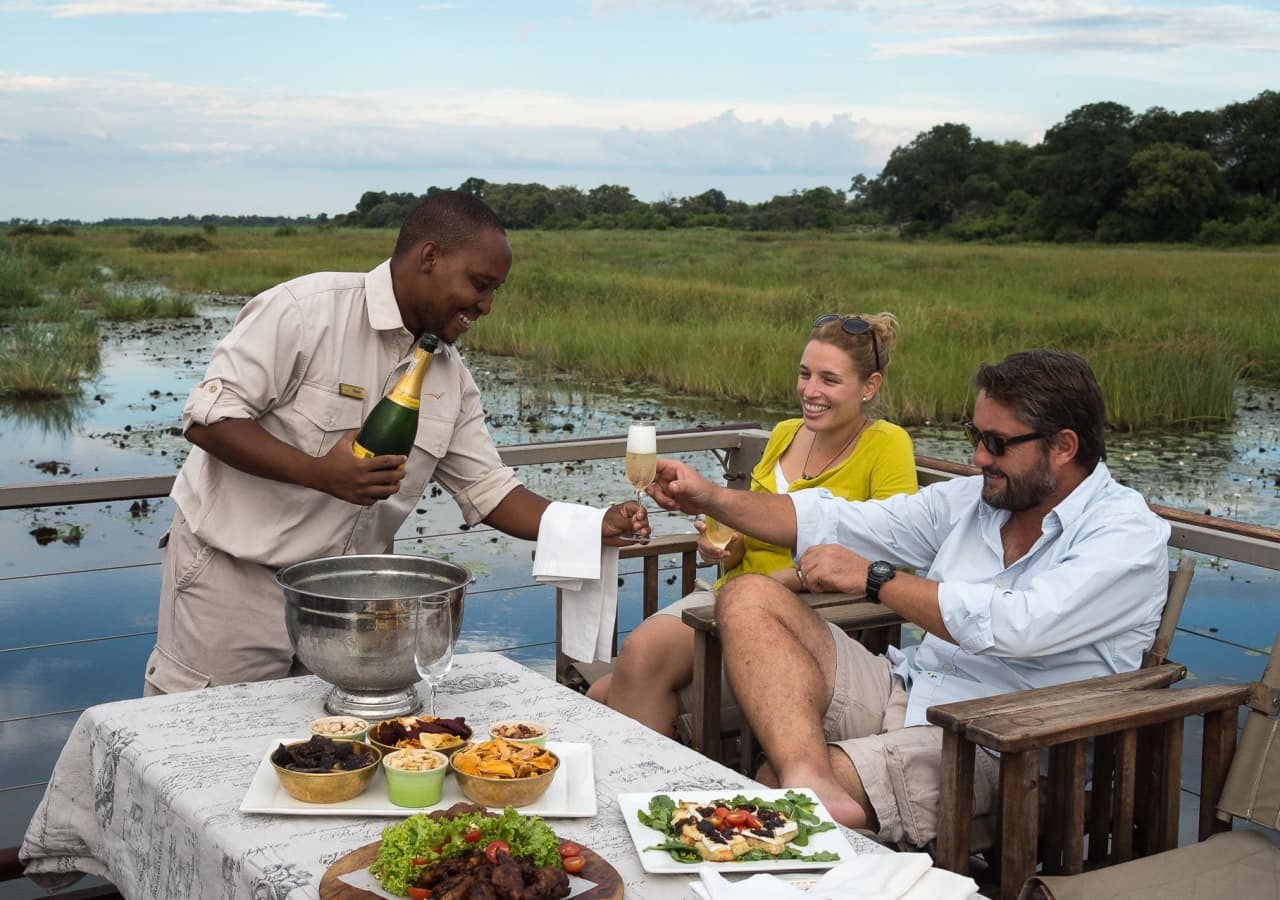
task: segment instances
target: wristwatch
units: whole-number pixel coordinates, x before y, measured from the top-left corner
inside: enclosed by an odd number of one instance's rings
[[[896,576],[898,570],[891,563],[884,561],[875,561],[869,565],[866,578],[866,595],[869,600],[879,602],[879,592],[881,587]]]

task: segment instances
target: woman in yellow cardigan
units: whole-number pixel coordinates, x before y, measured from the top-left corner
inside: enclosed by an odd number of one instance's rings
[[[890,313],[864,316],[828,315],[816,319],[800,360],[797,388],[803,417],[784,421],[775,426],[762,458],[753,471],[751,490],[777,493],[821,486],[849,500],[877,499],[918,489],[911,437],[900,427],[870,416],[897,340],[897,319]],[[668,736],[674,735],[677,716],[689,709],[693,654],[693,632],[679,617],[685,608],[714,603],[713,592],[696,591],[645,620],[627,637],[611,674],[594,682],[587,695]],[[776,547],[744,535],[736,535],[722,552],[706,541],[704,524],[698,522],[700,552],[706,561],[723,561],[725,573],[712,589],[746,572],[770,575],[797,592],[801,591],[789,548]]]

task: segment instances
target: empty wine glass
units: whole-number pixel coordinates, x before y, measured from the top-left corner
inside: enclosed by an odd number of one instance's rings
[[[428,683],[430,716],[437,717],[437,687],[451,668],[455,643],[452,605],[448,596],[436,596],[419,597],[415,613],[414,658],[415,665],[420,677]]]
[[[704,535],[707,541],[719,550],[723,551],[737,533],[734,529],[718,521],[712,517],[705,514],[701,517],[705,528]],[[723,556],[717,560],[718,577],[723,578],[725,573]]]

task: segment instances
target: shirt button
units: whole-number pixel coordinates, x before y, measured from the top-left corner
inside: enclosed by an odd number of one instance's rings
[[[326,424],[332,426],[334,421],[332,416],[331,415],[326,418]]]
[[[218,384],[209,384],[207,387],[208,392],[212,393],[216,393],[218,390]]]

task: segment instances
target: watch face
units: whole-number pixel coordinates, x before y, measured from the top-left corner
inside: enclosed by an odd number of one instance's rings
[[[894,571],[893,566],[883,561],[877,561],[872,563],[868,573],[879,579],[883,579],[892,575]]]

